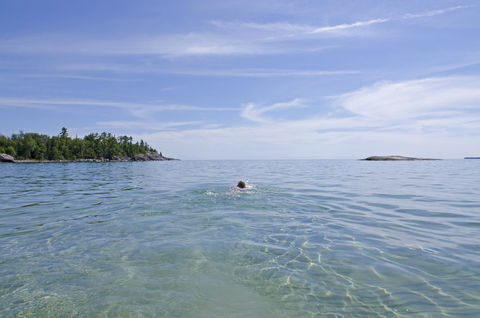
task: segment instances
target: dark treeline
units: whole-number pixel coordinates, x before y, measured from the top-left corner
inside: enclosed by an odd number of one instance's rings
[[[73,138],[69,137],[66,128],[62,128],[62,132],[57,136],[50,137],[36,133],[25,133],[21,130],[19,134],[14,134],[10,137],[6,137],[0,134],[0,153],[6,153],[18,160],[27,160],[31,159],[40,160],[67,160],[88,159],[109,158],[123,156],[131,157],[148,152],[157,152],[144,141],[133,143],[132,137],[124,136],[117,137],[109,133],[92,133],[82,138]]]

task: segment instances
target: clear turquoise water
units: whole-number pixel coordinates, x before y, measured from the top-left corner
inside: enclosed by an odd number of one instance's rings
[[[207,161],[35,164],[0,164],[0,316],[5,317],[407,317],[477,317],[480,310],[480,160],[454,160],[423,162],[369,162],[348,160],[286,161]],[[251,188],[243,193],[228,190],[241,179],[247,180]]]

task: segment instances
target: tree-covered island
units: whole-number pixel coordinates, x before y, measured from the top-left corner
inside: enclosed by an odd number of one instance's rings
[[[54,161],[121,161],[151,161],[176,160],[164,157],[142,140],[134,143],[131,136],[117,136],[104,132],[100,134],[96,133],[92,133],[81,138],[76,137],[74,138],[70,137],[65,126],[59,136],[53,136],[43,135],[36,133],[25,133],[21,130],[19,134],[12,134],[11,138],[0,134],[0,154],[6,154],[15,158],[15,160]]]

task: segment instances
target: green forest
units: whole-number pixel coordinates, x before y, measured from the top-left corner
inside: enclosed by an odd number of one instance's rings
[[[11,138],[0,134],[0,153],[6,153],[18,160],[68,160],[110,158],[124,156],[132,157],[139,154],[144,154],[148,152],[156,153],[156,150],[152,148],[144,141],[134,143],[132,137],[124,136],[115,136],[109,133],[92,133],[86,136],[82,139],[77,137],[73,138],[69,137],[66,128],[62,128],[62,132],[57,136],[50,137],[36,133],[25,133],[21,130],[19,134],[12,134]]]

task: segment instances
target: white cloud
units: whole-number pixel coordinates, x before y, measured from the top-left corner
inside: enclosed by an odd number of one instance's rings
[[[258,103],[250,103],[238,109],[239,116],[250,120],[230,127],[195,121],[175,122],[152,121],[151,112],[170,110],[234,110],[221,108],[209,108],[181,105],[162,105],[135,103],[117,103],[109,101],[0,99],[0,105],[31,107],[93,106],[118,107],[129,111],[141,119],[98,122],[97,126],[108,128],[131,128],[145,131],[147,133],[134,135],[136,139],[146,140],[155,148],[172,157],[203,159],[305,158],[360,158],[372,155],[387,155],[394,154],[425,157],[460,158],[471,154],[472,146],[480,143],[480,77],[439,77],[397,82],[382,82],[348,93],[328,99],[329,105],[310,105],[301,99],[266,106]],[[312,114],[302,119],[289,119],[288,113],[307,106],[309,111],[321,107],[332,107],[328,115]],[[282,111],[283,118],[279,118],[278,111]]]
[[[308,33],[316,34],[314,33],[320,33],[336,31],[348,29],[357,27],[361,27],[370,25],[380,23],[391,21],[391,19],[375,19],[373,20],[357,22],[349,24],[343,24],[334,26],[326,27],[322,27],[314,29]]]
[[[331,112],[329,116],[318,115],[298,120],[275,119],[275,110],[293,110],[304,105],[300,99],[266,106],[254,103],[246,104],[240,115],[252,121],[242,126],[177,130],[143,134],[137,136],[155,143],[156,147],[172,156],[200,159],[313,158],[360,158],[372,155],[390,155],[394,154],[412,156],[447,158],[461,158],[471,154],[472,146],[480,143],[480,77],[444,77],[400,82],[381,82],[354,92],[335,97],[333,103],[340,112]],[[272,116],[266,117],[267,112]]]
[[[444,9],[428,11],[429,12],[418,14],[407,14],[403,16],[403,19],[416,18],[426,17],[438,15],[457,10],[461,9],[472,8],[470,7],[474,7],[477,5],[467,5],[463,6],[457,6]]]
[[[452,113],[463,112],[468,109],[478,109],[480,104],[480,78],[476,77],[445,77],[441,78],[431,78],[393,83],[389,82],[378,83],[372,86],[366,87],[358,91],[335,97],[340,105],[346,109],[356,114],[369,118],[385,120],[399,120],[415,118],[426,116],[441,116],[447,111],[446,116],[451,116]]]
[[[442,14],[460,9],[465,9],[473,6],[471,5],[467,6],[459,6],[447,8],[446,9],[429,11],[424,13],[416,14],[406,14],[399,18],[380,18],[367,21],[361,21],[353,23],[348,24],[344,24],[328,27],[323,27],[315,29],[310,33],[319,33],[337,31],[353,28],[366,26],[374,24],[389,22],[389,21],[402,20],[416,18],[428,17]]]
[[[371,25],[393,21],[427,17],[444,14],[453,11],[472,7],[475,5],[469,5],[467,6],[459,6],[438,10],[434,10],[418,14],[406,14],[400,17],[388,18],[380,18],[364,21],[360,21],[330,26],[318,27],[309,25],[293,24],[287,22],[279,23],[268,23],[264,24],[258,23],[222,22],[216,21],[212,21],[211,24],[221,27],[235,29],[249,28],[259,30],[271,32],[271,36],[270,40],[280,40],[279,35],[286,38],[283,40],[288,40],[295,36],[326,33],[336,33],[339,35],[338,31],[343,31]],[[342,35],[346,35],[348,33],[342,33]],[[357,35],[360,33],[354,33]]]
[[[157,149],[170,156],[185,159],[303,159],[340,158],[364,158],[371,155],[398,155],[445,158],[462,158],[467,155],[471,155],[472,145],[479,144],[480,136],[464,136],[460,138],[450,134],[440,133],[415,133],[403,131],[386,131],[382,132],[363,130],[353,131],[344,129],[320,132],[314,130],[302,129],[300,125],[295,126],[298,130],[292,130],[292,124],[286,127],[261,125],[254,127],[241,127],[217,129],[201,129],[178,131],[169,131],[136,135],[135,138],[146,140]]]

